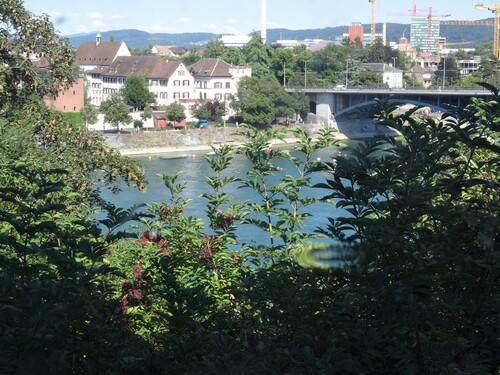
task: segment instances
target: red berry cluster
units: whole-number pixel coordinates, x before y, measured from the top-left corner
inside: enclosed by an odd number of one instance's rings
[[[229,214],[227,214],[222,211],[218,210],[215,214],[214,217],[213,224],[215,228],[222,228],[226,229],[232,225],[235,219],[235,215]]]
[[[146,246],[150,243],[154,244],[159,248],[161,253],[166,253],[170,251],[168,247],[168,241],[164,238],[158,233],[152,233],[149,231],[145,231],[140,238],[136,241],[137,243],[138,244],[142,246]]]
[[[144,293],[148,285],[143,265],[139,262],[133,267],[133,271],[134,281],[127,280],[123,283],[122,287],[122,291],[124,295],[121,306],[120,310],[121,314],[126,314],[129,309],[134,306],[140,306],[147,307],[149,306],[149,302]]]
[[[160,206],[159,216],[162,221],[169,222],[173,221],[175,219],[184,212],[184,208],[175,206],[171,207],[165,203]]]

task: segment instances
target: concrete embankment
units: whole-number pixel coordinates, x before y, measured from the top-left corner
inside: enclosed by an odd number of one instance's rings
[[[237,147],[242,145],[246,140],[240,135],[233,134],[237,128],[217,128],[213,127],[208,129],[160,130],[135,132],[105,133],[104,135],[106,142],[109,146],[118,150],[123,155],[152,155],[173,153],[200,152],[208,152],[212,150],[212,146],[216,148],[223,144],[227,144]],[[339,124],[340,131],[335,133],[335,137],[340,140],[371,137],[382,131],[388,133],[388,130],[377,128],[369,124],[366,126],[358,124]],[[271,144],[277,145],[284,144],[294,144],[298,140],[290,133],[283,141],[278,139],[271,141]],[[312,136],[322,127],[320,126],[308,126],[308,130]]]

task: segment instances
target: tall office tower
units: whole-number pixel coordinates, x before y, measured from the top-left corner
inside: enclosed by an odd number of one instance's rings
[[[436,19],[437,20],[430,20],[426,17],[413,17],[411,22],[410,41],[413,48],[418,48],[425,52],[429,54],[433,54],[437,53],[438,49],[438,42],[440,34],[440,21]]]
[[[359,39],[361,43],[363,43],[364,35],[364,28],[362,24],[360,23],[352,23],[348,28],[348,37],[351,43],[357,42],[356,41],[356,39]]]

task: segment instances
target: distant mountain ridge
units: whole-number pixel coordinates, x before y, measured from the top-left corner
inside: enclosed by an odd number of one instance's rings
[[[197,46],[201,47],[211,40],[215,38],[220,34],[195,32],[189,33],[150,33],[134,29],[125,29],[101,32],[102,41],[108,41],[113,37],[115,41],[125,41],[129,48],[144,48],[155,45],[166,45],[184,47],[189,49]],[[291,30],[283,28],[279,29],[267,29],[267,41],[273,42],[280,39],[302,40],[307,39],[337,40],[348,30],[347,24],[342,26],[330,27],[319,29]],[[441,25],[441,36],[446,37],[448,42],[458,42],[471,41],[471,47],[477,44],[493,41],[493,28],[488,26],[448,25]],[[386,23],[388,41],[397,41],[403,36],[409,39],[411,24]],[[67,36],[75,50],[81,43],[94,42],[97,32],[84,35],[71,35]],[[378,23],[376,28],[379,33],[382,29],[382,24]],[[365,30],[369,30],[371,25],[365,24]],[[463,48],[470,47],[463,44]]]

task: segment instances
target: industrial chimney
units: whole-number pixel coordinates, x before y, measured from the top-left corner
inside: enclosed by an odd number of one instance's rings
[[[267,36],[267,32],[266,23],[267,25],[266,19],[267,7],[266,0],[262,0],[262,5],[261,24],[261,39],[264,44],[266,43]]]

